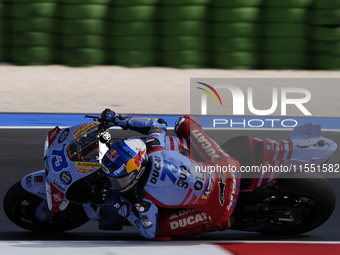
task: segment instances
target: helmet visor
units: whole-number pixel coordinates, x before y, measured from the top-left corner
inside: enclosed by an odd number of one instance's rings
[[[134,171],[124,176],[120,177],[110,177],[108,178],[111,184],[111,188],[115,190],[122,190],[129,186],[136,178],[136,175],[139,173],[136,171]]]

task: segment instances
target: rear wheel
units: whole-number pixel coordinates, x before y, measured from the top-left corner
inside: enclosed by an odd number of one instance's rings
[[[308,173],[299,173],[290,175],[277,181],[276,190],[270,189],[264,192],[262,197],[256,203],[242,203],[242,199],[240,196],[240,208],[237,217],[242,216],[242,224],[254,227],[254,231],[270,235],[294,235],[304,233],[312,230],[318,227],[328,220],[334,210],[336,201],[335,193],[328,181],[314,174]]]
[[[6,215],[16,225],[24,229],[36,232],[52,233],[66,231],[76,228],[84,224],[89,220],[81,204],[74,204],[70,203],[65,210],[56,214],[52,214],[48,209],[45,200],[35,195],[30,193],[23,189],[20,182],[16,182],[7,192],[4,198],[3,206]]]

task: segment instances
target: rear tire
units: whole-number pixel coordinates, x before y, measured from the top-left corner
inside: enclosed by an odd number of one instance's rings
[[[336,202],[336,196],[334,191],[329,182],[325,179],[314,174],[308,173],[299,173],[297,174],[290,174],[291,178],[278,179],[278,189],[275,193],[275,196],[281,197],[282,201],[286,201],[295,199],[303,201],[301,203],[297,203],[293,206],[302,216],[301,221],[298,225],[296,224],[285,223],[274,225],[267,229],[259,231],[258,232],[269,235],[296,235],[310,231],[325,223],[332,214],[334,210]],[[274,195],[269,193],[269,197]]]
[[[38,207],[43,201],[43,199],[23,189],[20,180],[8,190],[4,198],[3,206],[6,216],[16,225],[24,229],[36,232],[53,233],[67,231],[78,227],[84,224],[89,220],[81,204],[74,204],[70,203],[67,208],[63,211],[53,215],[49,221],[45,222],[38,220],[35,213]]]

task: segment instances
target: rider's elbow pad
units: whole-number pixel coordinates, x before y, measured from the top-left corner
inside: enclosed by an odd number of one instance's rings
[[[167,128],[167,122],[163,119],[160,118],[156,121],[160,124],[164,124]]]

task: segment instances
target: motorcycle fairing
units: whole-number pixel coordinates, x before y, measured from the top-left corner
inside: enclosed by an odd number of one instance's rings
[[[321,137],[321,125],[311,124],[313,123],[308,123],[303,125],[295,127],[291,133],[289,137],[289,139],[299,138],[301,139],[306,138]]]
[[[289,168],[293,167],[296,168],[311,164],[318,165],[325,163],[331,156],[337,148],[336,143],[329,139],[321,136],[321,126],[319,125],[305,124],[294,129],[288,139],[276,141],[266,138],[249,138],[249,141],[251,153],[251,164],[254,166],[267,167],[272,166],[274,167],[285,166]],[[252,180],[253,178],[252,184],[246,191],[252,191],[257,187],[264,185],[274,180],[282,172],[276,171],[260,171],[252,174]]]
[[[67,128],[62,129],[54,140],[52,144],[47,151],[45,155],[45,167],[48,173],[48,174],[45,180],[46,186],[46,193],[49,211],[50,210],[54,213],[62,211],[66,208],[69,202],[66,198],[66,192],[73,183],[93,173],[101,168],[100,159],[98,158],[94,158],[89,161],[80,161],[76,156],[76,150],[87,146],[87,135],[93,131],[96,136],[96,129],[99,123],[97,122],[88,122],[86,123]],[[69,148],[72,142],[75,148]],[[98,139],[94,136],[91,142]]]
[[[46,198],[45,187],[45,181],[46,175],[45,170],[40,170],[35,172],[34,172],[23,177],[21,181],[21,185],[26,191],[36,195],[41,198],[45,200],[48,198]]]
[[[255,161],[251,162],[255,165],[266,165],[264,164],[289,166],[293,165],[298,166],[302,166],[306,164],[313,164],[318,165],[327,161],[337,148],[337,144],[327,138],[320,136],[320,126],[318,125],[305,124],[293,130],[292,135],[287,139],[276,141],[266,138],[254,138],[257,142],[253,148],[254,152]],[[261,153],[263,157],[259,156]]]

